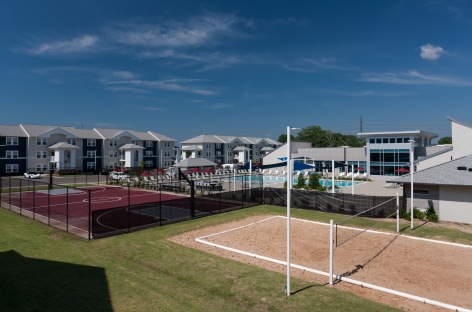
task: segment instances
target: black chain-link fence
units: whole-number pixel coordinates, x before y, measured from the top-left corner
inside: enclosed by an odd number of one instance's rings
[[[140,179],[120,180],[111,185],[111,181],[102,183],[99,176],[82,175],[79,177],[53,178],[54,183],[36,180],[7,177],[0,177],[0,202],[2,207],[66,231],[89,239],[131,232],[146,227],[162,225],[228,211],[250,207],[262,204],[262,179],[250,178],[246,175],[208,179],[201,179],[192,182],[197,186],[192,198],[189,184],[185,181],[173,180],[162,181],[149,179]]]

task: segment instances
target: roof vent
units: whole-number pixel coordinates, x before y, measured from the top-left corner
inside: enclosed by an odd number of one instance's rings
[[[457,170],[467,170],[467,167],[465,166],[461,166],[457,167]]]

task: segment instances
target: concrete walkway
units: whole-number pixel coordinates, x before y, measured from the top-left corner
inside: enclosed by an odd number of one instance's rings
[[[389,187],[385,187],[392,184],[385,181],[393,179],[390,177],[371,177],[371,181],[360,184],[354,186],[354,193],[360,195],[383,196],[394,196],[398,193],[399,197],[403,195],[403,188],[398,186],[395,188]],[[351,187],[343,187],[342,189],[343,193],[351,194]]]

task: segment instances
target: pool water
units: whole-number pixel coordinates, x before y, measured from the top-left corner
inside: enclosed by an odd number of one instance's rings
[[[268,185],[278,183],[283,183],[287,180],[285,176],[274,176],[264,175],[263,177],[263,181],[264,185]],[[335,180],[335,186],[340,187],[348,187],[352,186],[352,181],[344,180]],[[319,180],[320,185],[325,186],[326,182],[325,178]],[[293,185],[297,184],[298,180],[295,176],[293,179]],[[358,181],[354,181],[354,185],[356,185],[364,183],[365,182]],[[332,186],[332,181],[330,178],[328,181],[328,186]],[[307,178],[306,180],[306,184],[310,183],[309,182]]]

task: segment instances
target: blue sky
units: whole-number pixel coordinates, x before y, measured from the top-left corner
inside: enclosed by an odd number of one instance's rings
[[[181,141],[204,133],[213,134],[278,138],[288,126],[303,127],[314,125],[346,134],[357,134],[362,114],[364,132],[387,131],[426,130],[443,136],[451,134],[447,116],[472,124],[472,39],[472,2],[464,0],[394,1],[124,1],[33,1],[3,1],[0,5],[0,101],[2,124],[48,124],[92,128],[97,127],[132,129],[139,131],[153,130]]]

